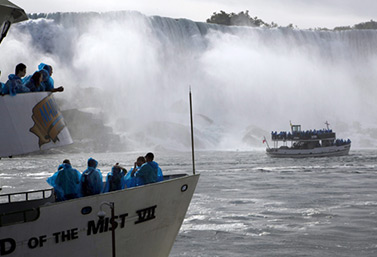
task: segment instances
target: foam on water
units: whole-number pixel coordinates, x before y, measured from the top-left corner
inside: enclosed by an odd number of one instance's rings
[[[370,150],[353,150],[349,156],[329,158],[289,159],[269,159],[264,152],[197,152],[197,173],[201,174],[200,180],[185,219],[170,256],[202,256],[236,257],[261,256],[306,256],[340,256],[344,257],[363,256],[375,256],[377,249],[375,234],[377,202],[377,174],[376,169],[371,169],[375,162],[373,158],[377,152]],[[21,168],[25,161],[21,158],[3,159],[0,166],[6,171],[0,171],[0,175],[3,189],[2,193],[15,192],[47,188],[46,178],[56,170],[57,164],[67,157],[67,154],[52,154],[48,156],[50,165],[46,164],[46,156],[40,155],[33,156],[36,165],[40,164],[40,170],[26,165],[22,174],[14,173],[10,176],[12,167]],[[110,171],[111,165],[116,162],[123,163],[126,167],[131,166],[134,160],[141,153],[116,153],[82,154],[70,154],[69,158],[75,167],[81,171],[85,168],[88,155],[99,160],[99,167],[103,173]],[[191,154],[155,152],[156,160],[166,174],[174,174],[176,169],[191,173]],[[306,172],[305,167],[310,167],[311,172]],[[289,173],[281,172],[290,169]]]

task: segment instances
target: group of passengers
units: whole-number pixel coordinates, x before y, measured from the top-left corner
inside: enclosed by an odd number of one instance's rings
[[[351,144],[351,140],[349,139],[345,140],[341,139],[336,139],[335,144],[337,146],[345,145],[350,144]]]
[[[332,130],[333,129],[325,129],[317,130],[313,129],[315,130],[297,131],[293,131],[292,133],[290,132],[282,131],[278,133],[277,131],[271,131],[272,139],[286,139],[290,140],[294,138],[293,137],[297,136],[304,139],[306,138],[310,138],[311,136],[324,135],[333,133]]]
[[[19,93],[36,92],[46,91],[55,92],[59,91],[60,92],[65,89],[62,87],[54,88],[54,81],[51,76],[53,72],[52,66],[42,63],[38,65],[38,70],[31,75],[25,77],[26,73],[26,65],[20,62],[15,69],[15,74],[11,74],[8,76],[8,80],[5,84],[0,82],[0,95],[8,95],[14,96]]]
[[[97,167],[99,162],[92,158],[88,158],[88,167],[82,174],[77,170],[73,168],[69,160],[64,160],[62,164],[59,165],[57,172],[47,179],[47,183],[51,185],[54,189],[56,198],[57,201],[61,201],[82,197],[120,190],[137,186],[163,181],[163,175],[158,163],[154,161],[154,154],[150,152],[143,156],[138,157],[133,168],[131,168],[129,172],[117,163],[113,166],[111,171],[107,175],[105,183],[103,181],[103,177],[101,172]]]

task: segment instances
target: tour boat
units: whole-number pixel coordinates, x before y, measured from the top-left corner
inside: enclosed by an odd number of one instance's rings
[[[105,256],[164,257],[168,256],[184,219],[196,187],[199,177],[196,173],[193,161],[193,174],[178,174],[165,176],[163,181],[146,185],[85,197],[59,202],[55,200],[53,188],[0,195],[0,256],[18,257],[31,256],[41,257],[60,256],[101,257]],[[70,144],[72,139],[52,92],[34,92],[21,94],[0,96],[0,157],[13,156]],[[6,0],[0,0],[0,19],[2,30],[1,41],[6,35],[12,23],[28,20],[24,10]]]
[[[336,139],[336,133],[331,130],[326,121],[327,128],[325,129],[301,131],[301,125],[291,125],[291,131],[289,132],[283,131],[278,133],[273,131],[271,134],[271,138],[274,144],[274,147],[270,148],[266,139],[262,141],[267,143],[266,154],[272,157],[291,158],[316,157],[341,156],[349,153],[351,146],[351,140]],[[287,146],[289,142],[291,146]]]

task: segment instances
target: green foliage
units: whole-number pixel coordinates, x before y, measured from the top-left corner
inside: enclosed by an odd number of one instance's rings
[[[371,20],[368,22],[363,22],[355,25],[351,27],[349,26],[344,26],[336,27],[335,26],[334,31],[351,30],[354,29],[358,30],[369,29],[377,29],[377,22]]]
[[[208,19],[205,21],[208,23],[224,25],[230,26],[232,25],[239,26],[243,26],[262,27],[260,26],[269,27],[277,27],[278,25],[273,22],[270,24],[266,23],[262,20],[257,17],[252,18],[249,14],[248,10],[245,11],[247,12],[239,12],[238,14],[234,13],[229,14],[223,11],[221,11],[218,13],[214,12],[212,16]]]
[[[248,10],[237,13],[239,14],[233,13],[227,13],[221,10],[219,13],[214,12],[212,16],[205,21],[208,23],[223,25],[230,26],[234,25],[237,26],[243,26],[260,27],[275,28],[280,26],[272,21],[270,25],[257,17],[252,18],[249,14]],[[351,27],[349,26],[344,26],[336,27],[332,30],[339,31],[357,29],[357,30],[362,29],[377,29],[377,22],[370,20],[370,21],[357,24]],[[284,28],[294,29],[294,28],[298,29],[298,27],[293,25],[294,24],[290,24]],[[330,31],[330,29],[326,28],[316,28],[313,30]]]
[[[224,12],[225,11],[220,11],[220,13],[218,13],[214,12],[212,16],[211,16],[209,20],[208,18],[206,22],[209,23],[224,25],[230,25],[230,15]]]
[[[352,27],[355,29],[377,29],[377,22],[376,22],[372,20],[371,21],[357,24]]]
[[[340,27],[335,27],[334,30],[335,31],[349,30],[353,29],[349,26],[342,26]]]

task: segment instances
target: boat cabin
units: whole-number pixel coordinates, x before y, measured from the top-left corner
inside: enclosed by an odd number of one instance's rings
[[[291,130],[292,134],[295,133],[300,133],[301,131],[301,125],[291,125]]]

